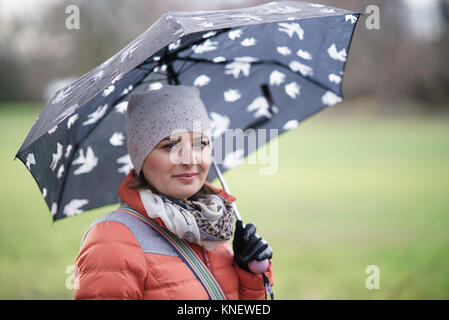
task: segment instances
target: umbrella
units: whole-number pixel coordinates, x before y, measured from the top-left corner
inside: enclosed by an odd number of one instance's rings
[[[37,118],[15,157],[23,162],[36,181],[54,220],[74,215],[119,201],[116,190],[132,167],[126,145],[125,115],[129,94],[134,91],[156,90],[165,84],[193,85],[198,87],[211,120],[215,170],[210,171],[208,181],[212,181],[217,175],[238,165],[243,158],[274,137],[297,126],[299,122],[322,109],[342,101],[342,80],[352,36],[359,17],[358,13],[322,5],[295,1],[280,1],[247,8],[217,11],[167,12],[142,34],[112,57],[56,93]],[[257,136],[258,143],[238,146],[231,150],[222,141],[227,129],[250,137],[254,130],[265,129],[265,136]],[[272,135],[270,129],[275,129],[276,135]]]

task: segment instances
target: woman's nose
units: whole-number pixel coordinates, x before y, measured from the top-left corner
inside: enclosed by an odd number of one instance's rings
[[[200,159],[201,154],[194,149],[191,145],[186,145],[181,148],[181,164],[198,164]]]

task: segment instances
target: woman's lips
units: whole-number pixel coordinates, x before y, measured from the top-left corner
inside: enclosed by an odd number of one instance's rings
[[[192,181],[198,176],[197,172],[196,174],[190,175],[182,175],[174,176],[174,177],[182,180],[183,181]]]

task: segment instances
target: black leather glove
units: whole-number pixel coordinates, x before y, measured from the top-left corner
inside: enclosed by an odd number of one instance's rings
[[[254,260],[258,260],[271,259],[273,251],[271,247],[266,241],[256,234],[256,227],[253,223],[247,224],[244,229],[242,220],[237,220],[233,243],[234,258],[237,264],[240,268],[245,270],[251,272],[248,267],[248,263]]]

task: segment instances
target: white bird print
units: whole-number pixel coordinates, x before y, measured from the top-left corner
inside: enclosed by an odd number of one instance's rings
[[[256,44],[256,39],[253,37],[249,38],[245,38],[241,43],[241,45],[246,47],[253,46]]]
[[[225,74],[234,76],[235,79],[239,78],[241,72],[244,76],[248,77],[249,75],[251,65],[247,62],[246,62],[235,61],[230,63],[226,64],[225,69]]]
[[[29,171],[30,170],[30,166],[31,164],[35,165],[36,164],[35,157],[33,153],[30,153],[27,155],[26,164],[27,167]]]
[[[209,39],[207,39],[204,43],[197,45],[192,46],[192,50],[197,54],[202,54],[205,52],[216,50],[218,42],[216,41],[212,41]]]
[[[102,71],[101,69],[100,71],[96,73],[93,77],[93,80],[96,81],[97,81],[102,78],[102,77],[104,73],[103,69]]]
[[[115,86],[113,85],[111,85],[103,91],[102,96],[105,97],[107,96],[115,90]]]
[[[223,161],[223,166],[228,169],[235,167],[240,164],[244,161],[244,149],[239,149],[235,151],[227,154],[226,155]]]
[[[125,138],[122,132],[114,132],[114,134],[110,137],[109,141],[111,145],[116,146],[122,146]]]
[[[64,89],[59,90],[56,95],[53,99],[51,103],[54,104],[58,103],[65,99],[69,94],[70,88],[70,86]]]
[[[136,41],[137,42],[132,43],[126,48],[124,50],[121,54],[120,57],[121,63],[130,58],[133,54],[135,50],[139,47],[143,40],[142,38]]]
[[[148,86],[148,90],[158,90],[162,88],[163,86],[164,85],[160,82],[154,82],[156,83],[152,83]]]
[[[302,11],[302,9],[300,8],[296,8],[288,6],[285,6],[277,8],[273,11],[285,14],[288,13],[294,13]]]
[[[123,77],[124,73],[123,71],[122,73],[121,73],[114,77],[112,81],[111,80],[111,84],[114,84]]]
[[[214,25],[213,22],[203,22],[205,23],[200,23],[199,25],[205,28],[208,28],[213,26]]]
[[[217,34],[217,31],[211,31],[202,35],[202,38],[208,38],[213,36]]]
[[[80,208],[82,207],[89,203],[89,200],[87,199],[73,199],[64,207],[63,211],[64,215],[68,217],[75,215],[80,214],[85,211],[84,210]]]
[[[42,190],[42,196],[45,198],[47,194],[47,190],[48,189],[44,188]]]
[[[230,118],[228,116],[219,114],[219,113],[214,112],[210,112],[211,121],[210,122],[212,132],[211,134],[214,139],[222,135],[229,127],[230,122]]]
[[[134,85],[129,85],[128,87],[124,89],[120,95],[121,96],[128,94],[131,90],[132,92],[133,86]]]
[[[341,49],[343,50],[338,51],[335,44],[332,44],[327,50],[329,55],[332,59],[337,60],[344,62],[346,61],[346,58],[347,54],[345,48]]]
[[[335,82],[333,83],[339,84],[341,82],[342,78],[339,76],[335,74],[331,73],[328,77],[330,82]]]
[[[57,152],[52,154],[52,162],[50,166],[51,170],[53,171],[55,170],[58,163],[62,156],[63,150],[63,145],[58,142],[57,145]]]
[[[258,61],[258,59],[254,57],[248,56],[242,56],[240,57],[236,57],[235,56],[234,61],[243,62],[247,62],[249,63]]]
[[[221,56],[218,56],[214,58],[211,60],[215,63],[218,63],[226,61],[226,58]]]
[[[169,44],[168,49],[170,50],[174,50],[180,47],[181,41],[181,39],[179,39]]]
[[[193,85],[198,87],[202,87],[209,84],[211,80],[211,78],[204,74],[201,74],[194,80]]]
[[[289,36],[291,39],[295,33],[301,41],[302,40],[303,40],[304,35],[304,31],[298,23],[279,23],[277,24],[281,27],[277,29],[282,32],[286,32]]]
[[[240,37],[242,34],[242,30],[238,29],[234,30],[232,30],[228,32],[228,36],[231,40],[235,40],[235,39]]]
[[[83,126],[89,125],[95,123],[105,115],[108,105],[106,104],[103,106],[101,106],[97,108],[94,112],[88,115],[88,117],[89,119],[83,122]]]
[[[308,52],[301,49],[297,51],[297,55],[303,59],[308,60],[312,60],[312,55]]]
[[[68,119],[67,124],[67,128],[70,129],[71,127],[76,121],[79,117],[79,116],[80,115],[76,114],[72,116]]]
[[[296,128],[298,125],[298,121],[295,119],[294,119],[287,121],[283,126],[283,130],[290,130]]]
[[[345,22],[347,22],[348,20],[352,23],[350,24],[355,24],[353,23],[357,22],[357,17],[353,15],[345,15]]]
[[[133,168],[133,167],[129,154],[127,154],[117,159],[116,162],[116,163],[121,164],[123,165],[116,171],[119,173],[124,173],[125,175],[129,173]]]
[[[286,94],[290,96],[291,98],[295,99],[300,93],[300,87],[296,82],[292,82],[290,83],[285,85],[285,90]]]
[[[58,207],[56,202],[53,202],[51,206],[51,213],[53,217],[54,217],[57,212],[57,207]]]
[[[124,114],[126,112],[128,104],[128,101],[123,101],[121,102],[114,107],[114,109],[117,113]]]
[[[69,144],[68,146],[67,144],[66,151],[64,157],[67,159],[70,154],[73,147],[71,147],[73,146]]]
[[[292,61],[289,65],[289,66],[291,70],[296,72],[298,71],[304,76],[311,76],[314,74],[312,68],[306,65],[301,63],[298,61]]]
[[[60,179],[63,175],[64,170],[64,166],[62,163],[58,170],[57,175],[57,179]]]
[[[246,111],[251,112],[255,110],[258,110],[254,113],[254,117],[257,118],[261,116],[265,116],[269,118],[271,118],[271,114],[268,110],[269,106],[268,102],[265,97],[261,96],[260,96],[258,97],[257,97],[250,103],[246,109]]]
[[[249,21],[262,21],[263,19],[257,16],[252,15],[248,14],[233,14],[232,17],[234,19],[239,19]]]
[[[78,108],[78,104],[75,104],[70,106],[59,115],[56,119],[56,123],[58,124],[74,113]]]
[[[334,93],[330,91],[326,91],[326,92],[322,97],[322,103],[329,106],[334,105],[342,101],[343,99],[339,96],[338,96]]]
[[[241,94],[238,89],[229,89],[225,91],[224,92],[224,100],[227,102],[233,102],[241,98],[242,95]]]
[[[51,134],[55,132],[58,127],[58,125],[56,125],[53,127],[49,130],[48,129],[48,134]]]
[[[80,149],[78,158],[73,161],[71,165],[75,165],[80,164],[81,166],[77,168],[75,172],[74,170],[74,175],[78,175],[90,172],[96,167],[98,163],[98,159],[95,155],[91,147],[88,147],[85,156],[83,149]]]
[[[278,86],[283,83],[285,82],[285,74],[276,70],[275,70],[271,72],[269,79],[269,83],[272,87],[274,85]]]
[[[286,56],[291,54],[291,51],[289,47],[284,46],[280,46],[276,48],[278,53],[282,54],[282,55]]]

